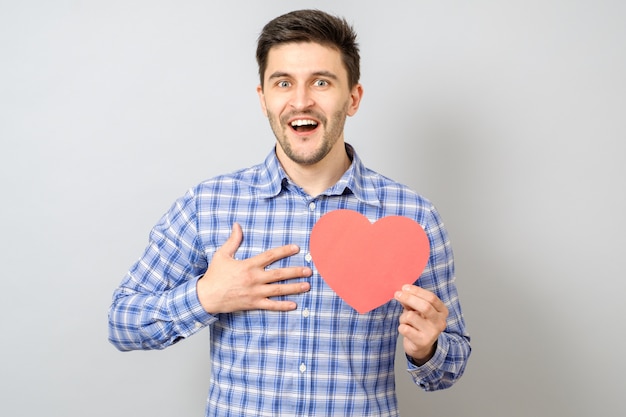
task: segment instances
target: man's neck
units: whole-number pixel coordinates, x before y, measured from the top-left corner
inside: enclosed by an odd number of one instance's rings
[[[283,168],[291,180],[300,187],[308,194],[313,197],[317,196],[327,189],[334,185],[340,179],[350,166],[351,161],[346,151],[344,142],[342,141],[337,143],[324,159],[315,164],[309,165],[305,165],[299,164],[293,161],[280,151],[280,145],[277,145],[277,156]]]

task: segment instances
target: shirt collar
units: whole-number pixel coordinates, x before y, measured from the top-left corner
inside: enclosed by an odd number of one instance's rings
[[[366,204],[381,207],[381,201],[373,182],[371,172],[365,167],[352,146],[346,143],[346,150],[352,161],[351,165],[335,185],[334,185],[321,194],[330,196],[351,193],[359,200]],[[275,197],[282,191],[284,183],[290,180],[279,161],[273,148],[266,158],[261,167],[260,180],[257,184],[260,198],[271,198]]]

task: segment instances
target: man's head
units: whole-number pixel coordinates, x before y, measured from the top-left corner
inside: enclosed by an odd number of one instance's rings
[[[363,91],[359,82],[359,57],[354,33],[345,21],[318,11],[305,10],[290,13],[277,18],[267,24],[259,39],[258,56],[261,83],[257,88],[261,106],[277,139],[276,154],[285,169],[318,169],[345,163],[346,157],[343,134],[346,117],[354,115],[358,110]]]
[[[354,87],[360,80],[360,55],[355,32],[345,19],[333,16],[318,10],[300,10],[285,14],[274,19],[265,25],[258,39],[256,57],[259,68],[261,87],[264,87],[264,79],[269,51],[273,47],[288,43],[315,43],[338,50],[342,56],[342,60],[347,72],[349,87]]]

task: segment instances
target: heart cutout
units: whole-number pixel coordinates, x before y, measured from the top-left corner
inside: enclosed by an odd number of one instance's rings
[[[368,312],[388,302],[404,284],[412,284],[418,279],[427,263],[430,250],[429,239],[419,223],[409,218],[400,216],[390,216],[382,218],[372,224],[366,217],[355,211],[342,209],[329,212],[320,218],[313,228],[310,239],[311,254],[316,267],[327,284],[348,304],[361,314]]]

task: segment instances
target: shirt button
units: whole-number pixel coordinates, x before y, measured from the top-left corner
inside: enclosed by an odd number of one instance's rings
[[[303,362],[299,367],[300,372],[303,373],[306,371],[306,366]]]
[[[303,317],[308,318],[310,316],[310,312],[308,308],[305,308],[302,313]]]
[[[310,211],[314,211],[316,207],[316,204],[313,202],[312,201],[309,205],[309,207]]]
[[[202,323],[198,322],[195,322],[194,325],[195,329],[201,329],[203,327]]]
[[[308,252],[305,256],[305,260],[308,262],[311,262],[312,258],[311,254],[309,253]]]

